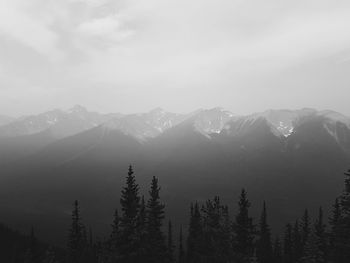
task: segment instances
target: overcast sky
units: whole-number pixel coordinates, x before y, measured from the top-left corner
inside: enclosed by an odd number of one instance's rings
[[[75,104],[81,104],[92,110],[104,112],[121,112],[125,113],[146,111],[159,106],[171,111],[184,112],[196,109],[220,106],[239,114],[260,111],[270,108],[293,108],[312,107],[320,109],[333,109],[350,116],[350,0],[343,0],[188,0],[0,0],[0,114],[17,115],[35,113],[54,108],[68,108]]]

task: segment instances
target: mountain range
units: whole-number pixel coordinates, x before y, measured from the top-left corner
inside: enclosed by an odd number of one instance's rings
[[[46,235],[49,229],[55,229],[55,240],[63,243],[65,231],[59,227],[69,224],[69,215],[72,203],[76,198],[81,201],[84,216],[99,234],[108,232],[113,212],[118,203],[120,190],[123,185],[128,164],[134,165],[138,182],[146,196],[152,175],[159,177],[162,197],[167,206],[167,215],[177,223],[188,224],[184,220],[189,212],[182,209],[193,200],[203,201],[218,194],[233,208],[241,188],[246,188],[253,204],[251,213],[257,213],[264,199],[273,211],[269,219],[278,227],[302,214],[304,208],[309,208],[312,214],[320,206],[329,207],[343,186],[343,172],[350,164],[350,118],[333,111],[319,111],[312,109],[290,110],[269,110],[244,116],[234,114],[221,108],[202,109],[186,114],[171,113],[158,108],[146,113],[132,114],[102,114],[91,112],[80,106],[75,106],[70,111],[54,110],[39,115],[10,119],[0,125],[0,217],[19,228],[31,225],[40,225],[42,236],[47,239],[54,238]]]

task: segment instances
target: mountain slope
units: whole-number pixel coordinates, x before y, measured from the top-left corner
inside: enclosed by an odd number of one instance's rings
[[[0,115],[0,126],[6,125],[7,124],[15,120],[14,119],[14,118],[8,116],[2,115]]]
[[[350,129],[347,123],[348,118],[329,112],[320,112],[313,110],[285,111],[272,111],[246,116],[236,116],[220,109],[202,110],[189,115],[172,115],[158,109],[149,113],[128,115],[110,120],[96,127],[78,134],[57,140],[31,155],[1,169],[0,188],[2,201],[0,211],[7,219],[17,221],[39,222],[43,216],[54,220],[40,226],[48,230],[56,227],[67,219],[73,199],[79,199],[84,208],[84,219],[100,233],[108,232],[114,208],[118,205],[120,190],[124,183],[127,168],[129,164],[135,165],[136,176],[143,193],[147,195],[150,180],[153,175],[158,176],[162,187],[162,197],[167,206],[167,214],[173,218],[175,222],[188,223],[183,221],[188,211],[182,210],[193,200],[203,201],[217,194],[234,209],[241,187],[246,188],[253,203],[252,212],[258,214],[262,200],[266,200],[273,211],[270,216],[271,223],[280,227],[290,220],[299,216],[306,207],[315,212],[320,205],[329,205],[340,190],[343,184],[342,172],[346,169],[350,159],[349,148]],[[58,228],[55,232],[57,238],[63,242],[62,228]],[[281,121],[286,129],[279,129]]]
[[[58,109],[50,111],[37,115],[28,116],[22,117],[6,125],[0,127],[0,137],[13,137],[30,135],[42,132],[46,130],[50,130],[53,136],[57,138],[61,138],[73,135],[97,126],[106,121],[112,118],[119,117],[119,114],[101,114],[94,112],[90,112],[80,106],[76,106],[67,111],[59,110]]]

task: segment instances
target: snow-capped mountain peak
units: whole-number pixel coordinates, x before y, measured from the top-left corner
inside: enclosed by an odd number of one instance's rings
[[[81,113],[86,113],[88,112],[86,108],[80,105],[76,105],[74,106],[66,111],[66,112],[70,114]]]

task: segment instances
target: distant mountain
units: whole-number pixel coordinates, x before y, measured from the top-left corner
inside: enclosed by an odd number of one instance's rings
[[[11,137],[31,135],[33,134],[40,133],[46,130],[49,130],[53,137],[58,138],[66,137],[93,128],[110,119],[115,118],[120,116],[120,114],[102,114],[87,111],[84,107],[78,105],[66,111],[56,109],[37,115],[28,116],[22,117],[6,125],[0,127],[0,137]]]
[[[7,164],[15,161],[35,153],[56,140],[48,130],[37,133],[28,135],[24,135],[15,137],[0,137],[0,165]]]
[[[126,115],[120,118],[115,118],[105,122],[102,126],[107,133],[111,131],[119,131],[126,135],[132,136],[141,142],[143,142],[150,138],[153,138],[159,135],[165,131],[175,126],[183,121],[187,116],[185,115],[167,112],[159,108],[157,108],[147,113],[135,114]]]
[[[109,120],[114,118],[118,118],[122,116],[121,114],[102,114],[88,111],[82,106],[77,105],[67,111],[55,109],[38,115],[24,116],[12,121],[7,124],[0,127],[0,165],[9,163],[25,157],[36,152],[51,143],[60,139],[71,136],[96,127]]]
[[[130,163],[134,165],[138,182],[146,196],[150,180],[153,175],[158,176],[162,189],[162,197],[167,206],[167,213],[175,222],[187,224],[183,221],[189,211],[183,211],[183,207],[193,200],[203,201],[217,194],[233,208],[241,188],[246,188],[253,205],[253,213],[258,214],[262,200],[266,200],[273,212],[269,216],[271,224],[281,227],[290,220],[300,216],[304,208],[309,208],[311,213],[316,212],[319,206],[329,207],[343,186],[343,172],[350,163],[350,123],[349,118],[333,111],[319,111],[311,109],[293,110],[271,110],[246,116],[238,116],[219,108],[208,110],[199,110],[189,114],[173,114],[158,108],[147,113],[126,115],[113,117],[92,128],[58,140],[50,134],[51,129],[29,136],[38,136],[38,141],[25,137],[26,142],[30,140],[35,145],[45,142],[46,144],[0,168],[0,190],[1,194],[0,215],[9,222],[41,222],[43,215],[47,220],[39,226],[48,230],[56,229],[58,222],[65,222],[73,200],[79,199],[84,208],[84,217],[99,233],[108,232],[113,212],[118,203],[120,190],[124,183],[127,168]],[[56,235],[63,241],[63,229],[57,228]],[[15,141],[19,137],[11,137]]]
[[[7,124],[15,120],[14,119],[14,118],[8,116],[2,115],[0,115],[0,126],[6,125]]]

